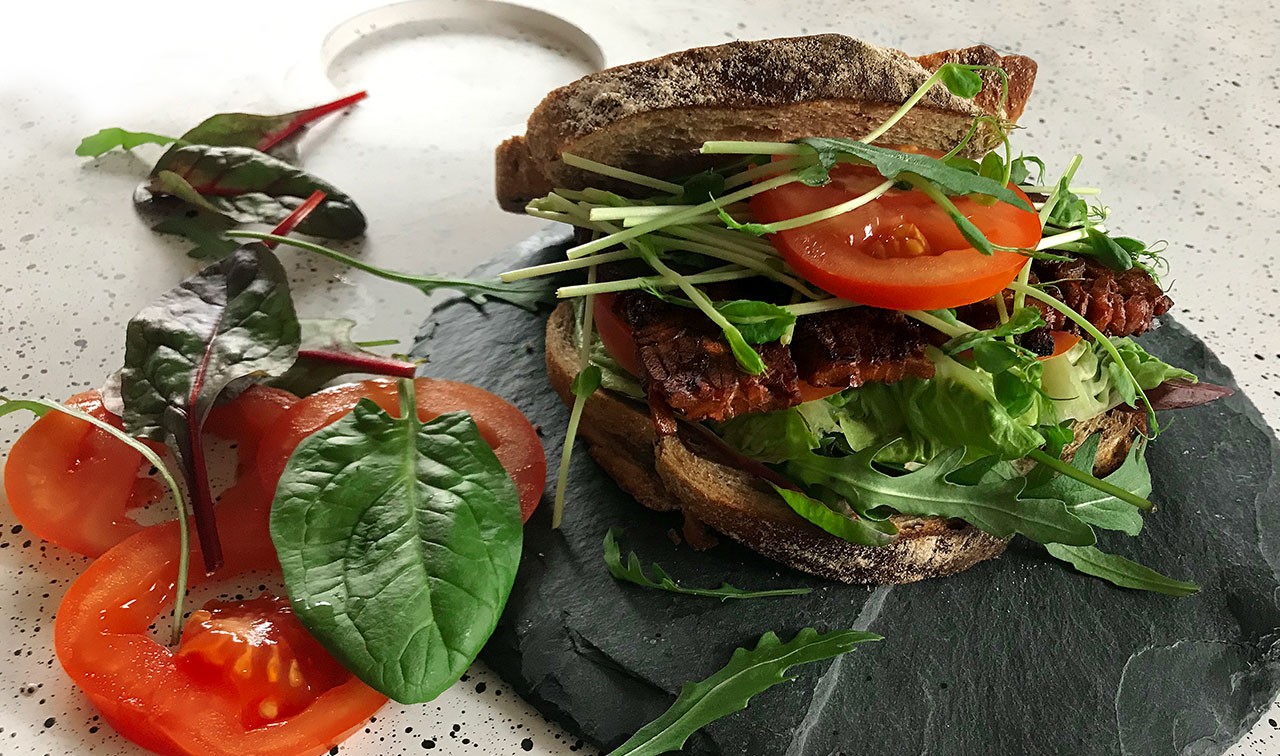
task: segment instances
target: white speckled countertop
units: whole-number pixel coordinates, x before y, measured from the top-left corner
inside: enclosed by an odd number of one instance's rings
[[[559,32],[544,16],[506,11],[480,0],[442,0],[405,4],[399,18],[343,23],[380,3],[364,1],[174,3],[139,0],[124,7],[49,2],[7,4],[0,63],[0,336],[0,394],[64,396],[97,384],[121,360],[124,322],[151,297],[196,270],[180,241],[152,233],[133,213],[129,197],[155,155],[111,155],[92,162],[71,154],[80,137],[110,125],[174,133],[219,110],[280,112],[364,88],[373,95],[353,112],[317,130],[303,145],[305,165],[357,198],[371,221],[361,254],[389,268],[458,273],[537,229],[539,222],[501,213],[492,200],[492,147],[522,129],[522,119],[547,90],[597,67],[725,40],[837,31],[917,53],[981,42],[1034,57],[1041,68],[1018,145],[1060,167],[1075,152],[1085,153],[1081,181],[1105,187],[1116,227],[1138,237],[1169,239],[1175,316],[1219,353],[1272,426],[1280,426],[1280,292],[1274,243],[1280,232],[1276,169],[1280,161],[1280,89],[1276,74],[1280,13],[1272,3],[1083,2],[1054,6],[1008,3],[725,2],[694,10],[684,2],[527,1],[577,24],[586,36]],[[87,561],[27,539],[0,503],[0,633],[0,754],[143,753],[99,724],[92,708],[55,667],[51,620],[62,592]],[[520,701],[480,665],[433,705],[388,708],[340,749],[350,754],[565,754],[587,750]],[[418,293],[286,251],[300,312],[348,313],[364,338],[411,338],[428,308]],[[1230,754],[1280,754],[1279,710],[1273,708]],[[6,449],[22,423],[0,425],[0,449]]]

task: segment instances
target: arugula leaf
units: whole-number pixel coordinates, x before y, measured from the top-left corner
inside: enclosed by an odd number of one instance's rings
[[[1062,501],[1022,497],[1025,478],[986,480],[980,485],[970,486],[955,484],[947,477],[964,465],[965,449],[953,449],[943,452],[919,469],[902,475],[889,476],[873,468],[872,461],[880,448],[870,447],[846,457],[823,457],[810,452],[790,461],[787,466],[789,477],[807,485],[821,485],[846,498],[857,512],[886,508],[898,513],[963,519],[995,537],[1006,538],[1018,533],[1041,543],[1057,542],[1075,545],[1091,545],[1097,540],[1091,528],[1067,510]]]
[[[1019,335],[1044,326],[1045,322],[1037,309],[1032,307],[1024,307],[1015,310],[1010,316],[1009,320],[990,329],[976,331],[953,338],[944,344],[943,351],[950,356],[971,348],[980,343],[1010,336]],[[953,312],[950,318],[955,319]]]
[[[124,427],[130,435],[166,443],[182,466],[191,493],[197,531],[208,570],[216,569],[221,557],[201,443],[201,427],[218,397],[225,391],[289,368],[296,360],[300,333],[284,269],[269,250],[258,245],[243,247],[160,296],[130,320],[126,332],[126,351],[120,382]]]
[[[887,520],[877,520],[859,517],[846,502],[841,511],[801,492],[787,489],[771,484],[775,490],[795,513],[830,534],[853,543],[868,546],[885,546],[897,539],[897,527]]]
[[[620,528],[611,528],[606,534],[603,541],[604,559],[610,573],[615,579],[630,582],[643,587],[687,595],[718,598],[722,600],[802,595],[811,593],[812,589],[807,588],[748,591],[736,588],[726,583],[715,589],[685,587],[678,584],[656,563],[650,564],[650,571],[657,576],[656,580],[647,576],[635,551],[629,552],[627,561],[624,565],[617,539]]]
[[[352,413],[306,438],[292,455],[278,485],[270,519],[270,530],[294,610],[307,629],[347,668],[372,687],[402,703],[430,701],[459,679],[492,633],[512,587],[522,548],[522,526],[516,488],[466,412],[447,413],[423,424],[417,417],[413,380],[400,381],[400,417],[392,417],[368,399],[361,400]]]
[[[153,168],[151,180],[142,186],[134,201],[140,203],[150,199],[149,194],[169,194],[204,209],[219,213],[239,223],[279,223],[318,189],[326,194],[324,201],[300,223],[297,229],[300,233],[329,238],[346,239],[362,235],[367,225],[364,216],[351,199],[331,185],[288,163],[251,148],[233,146],[179,145],[167,152]]]
[[[1082,573],[1103,579],[1121,587],[1150,591],[1177,597],[1185,597],[1199,592],[1200,586],[1194,583],[1175,580],[1128,559],[1103,552],[1092,546],[1071,546],[1060,544],[1046,544],[1046,549],[1051,556],[1067,562]]]
[[[119,127],[103,128],[95,134],[83,138],[75,151],[76,156],[89,157],[97,157],[118,147],[127,151],[144,144],[168,145],[180,140],[171,137],[147,132],[129,131]]]
[[[921,178],[947,193],[956,195],[983,194],[1031,212],[1032,207],[1013,191],[997,181],[952,167],[940,160],[926,155],[903,152],[844,139],[824,138],[805,138],[797,141],[813,148],[819,157],[816,167],[826,172],[835,164],[840,156],[848,155],[874,167],[885,178],[894,179],[904,174]]]
[[[417,365],[367,351],[349,335],[357,323],[349,319],[304,318],[299,320],[300,330],[300,341],[297,360],[288,370],[267,382],[271,385],[289,391],[298,396],[305,396],[315,392],[341,376],[356,373],[413,377]]]
[[[1132,536],[1138,535],[1143,526],[1142,510],[1113,496],[1066,475],[1058,475],[1045,483],[1025,492],[1026,496],[1057,499],[1065,503],[1068,511],[1086,523],[1104,529],[1120,531]],[[1123,464],[1103,480],[1142,497],[1149,496],[1152,490],[1152,482],[1145,458],[1143,442],[1139,439],[1132,447]],[[1075,468],[1092,475],[1101,436],[1097,433],[1086,439],[1077,449],[1070,463]]]
[[[391,271],[362,261],[324,246],[279,235],[252,231],[233,231],[226,233],[228,237],[262,240],[313,252],[384,279],[410,285],[429,296],[438,290],[452,290],[458,292],[477,305],[484,305],[489,298],[504,301],[530,311],[536,311],[539,306],[555,302],[555,283],[542,279],[528,279],[507,283],[500,279],[482,280],[469,280],[435,276],[421,276]]]
[[[307,125],[324,116],[352,105],[367,97],[364,91],[316,107],[279,114],[269,115],[235,112],[214,114],[182,135],[181,142],[213,146],[234,146],[251,148],[274,155],[288,162],[296,162],[296,142]]]
[[[737,648],[727,666],[699,683],[686,683],[670,709],[611,752],[607,756],[656,756],[679,750],[694,732],[723,717],[746,708],[752,697],[776,685],[794,679],[786,674],[793,666],[833,658],[853,650],[860,643],[883,640],[880,635],[856,630],[844,630],[821,634],[812,628],[804,628],[790,641],[783,644],[774,632],[764,633],[754,649]]]

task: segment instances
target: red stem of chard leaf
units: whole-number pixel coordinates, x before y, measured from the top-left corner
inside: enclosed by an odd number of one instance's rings
[[[302,127],[326,115],[354,104],[367,97],[367,91],[361,91],[329,103],[300,112],[297,116],[280,129],[264,136],[255,147],[259,151],[266,152],[293,134]]]
[[[298,354],[300,360],[305,359],[348,368],[353,372],[407,378],[413,378],[416,374],[417,365],[389,358],[382,358],[371,355],[328,350],[300,350]]]
[[[202,438],[201,424],[189,415],[188,427],[189,431],[190,457],[188,464],[188,477],[195,528],[207,574],[216,571],[224,562],[214,511],[214,503],[209,482]],[[197,380],[202,383],[203,366]],[[193,408],[195,391],[193,393]]]
[[[325,192],[317,190],[302,203],[273,230],[273,235],[286,236],[290,233],[317,207],[322,203],[326,196]],[[273,241],[265,241],[264,244],[270,249],[274,249],[277,243]]]

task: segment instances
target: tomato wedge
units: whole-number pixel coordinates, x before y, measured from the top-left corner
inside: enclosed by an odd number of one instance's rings
[[[128,512],[159,500],[165,494],[158,480],[138,474],[145,469],[142,456],[106,432],[78,418],[53,411],[33,424],[13,445],[5,466],[4,485],[9,503],[19,521],[38,537],[85,556],[97,556],[143,528]],[[205,427],[207,433],[237,442],[240,472],[256,464],[258,439],[297,398],[290,392],[256,385],[211,413]],[[74,395],[67,404],[121,429],[120,419],[106,409],[97,390]],[[147,442],[160,452],[164,447]]]
[[[545,455],[537,432],[522,413],[504,399],[474,385],[441,379],[420,378],[415,381],[419,415],[424,422],[445,413],[462,410],[470,413],[483,437],[490,445],[517,488],[523,517],[526,522],[537,506],[545,487],[546,477]],[[263,441],[258,459],[258,469],[263,485],[273,491],[290,456],[301,440],[345,415],[363,398],[369,398],[390,413],[398,413],[399,406],[395,380],[375,379],[327,389],[308,396],[289,409]]]
[[[178,523],[171,522],[141,530],[102,555],[70,587],[59,608],[55,624],[55,648],[62,667],[122,736],[165,756],[308,756],[326,751],[364,723],[387,699],[349,674],[314,644],[278,600],[262,599],[232,607],[214,603],[195,613],[176,652],[152,640],[149,627],[173,600],[178,554]],[[222,580],[255,570],[279,570],[266,525],[272,494],[261,487],[256,476],[247,476],[223,495],[219,508],[219,531],[227,562],[211,579]],[[207,580],[198,555],[193,555],[189,581],[193,587]],[[249,625],[256,629],[251,633],[230,632]]]
[[[993,296],[1013,280],[1027,258],[1017,253],[998,250],[988,257],[971,247],[945,212],[922,192],[894,189],[864,206],[830,219],[773,234],[769,238],[789,265],[807,280],[836,295],[870,306],[894,309],[941,309],[973,303]],[[795,182],[752,197],[750,207],[757,220],[767,223],[790,219],[840,204],[858,196],[884,181],[871,167],[839,164],[830,171],[831,182],[818,188]],[[1003,202],[985,206],[968,197],[952,197],[955,206],[994,244],[1010,247],[1032,247],[1041,239],[1041,228],[1037,214]],[[1010,188],[1026,201],[1026,195],[1010,183]]]

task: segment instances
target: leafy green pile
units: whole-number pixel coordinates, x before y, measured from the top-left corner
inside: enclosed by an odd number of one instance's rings
[[[209,117],[177,138],[110,127],[83,139],[75,154],[95,158],[117,148],[131,150],[146,143],[169,146],[153,167],[148,178],[135,192],[135,205],[146,214],[154,217],[154,231],[182,235],[198,244],[189,254],[198,258],[217,258],[232,252],[237,246],[222,235],[236,225],[254,223],[279,224],[317,190],[325,194],[324,202],[300,222],[298,232],[337,240],[359,237],[366,229],[366,218],[351,199],[335,187],[297,167],[297,142],[308,126],[321,117],[341,110],[365,99],[365,91],[317,107],[280,114],[222,113]]]

